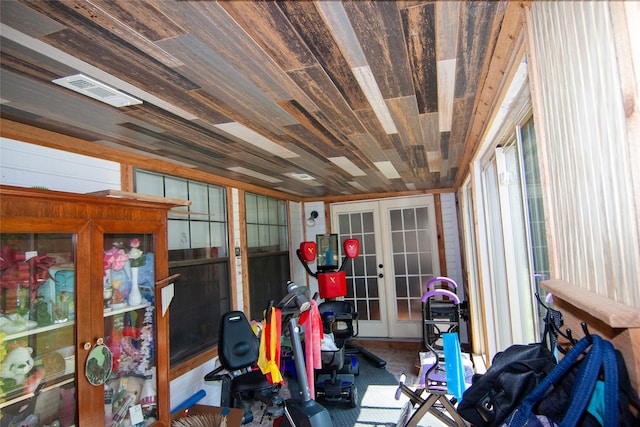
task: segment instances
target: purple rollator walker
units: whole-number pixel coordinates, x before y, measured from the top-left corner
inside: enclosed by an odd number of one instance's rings
[[[421,420],[429,413],[445,424],[454,427],[467,425],[460,415],[458,415],[454,406],[457,402],[456,396],[460,397],[462,393],[459,386],[460,382],[464,383],[464,373],[457,334],[461,317],[460,300],[458,296],[450,290],[444,289],[436,289],[433,285],[437,282],[446,282],[456,289],[458,285],[452,280],[445,277],[436,277],[427,282],[427,292],[422,296],[423,320],[423,338],[425,347],[433,356],[434,363],[424,372],[424,384],[413,390],[405,384],[406,375],[402,373],[395,396],[398,401],[403,393],[410,398],[405,406],[397,423],[397,427],[416,427]],[[440,360],[443,352],[436,351],[435,346],[444,351],[451,360]],[[436,299],[437,296],[447,296],[449,300]],[[446,363],[446,371],[440,366],[441,361]],[[421,397],[425,391],[430,394],[425,398]],[[447,398],[447,393],[455,395],[452,399]],[[443,342],[442,346],[436,344],[441,338]],[[457,388],[454,392],[451,388]]]

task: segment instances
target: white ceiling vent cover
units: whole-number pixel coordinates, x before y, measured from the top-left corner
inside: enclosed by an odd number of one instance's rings
[[[92,98],[119,108],[143,103],[138,99],[117,90],[82,74],[78,74],[53,80],[52,82],[59,85]]]

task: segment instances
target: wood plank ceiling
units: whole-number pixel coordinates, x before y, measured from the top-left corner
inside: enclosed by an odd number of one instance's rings
[[[0,1],[1,39],[0,111],[3,118],[196,169],[201,171],[306,198],[453,188],[477,107],[478,89],[487,72],[507,5],[506,1],[287,1],[275,2],[241,1],[117,0],[9,1]],[[52,80],[81,73],[144,101],[136,105],[116,108],[53,84]]]

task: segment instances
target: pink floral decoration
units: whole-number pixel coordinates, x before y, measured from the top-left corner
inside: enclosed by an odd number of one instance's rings
[[[113,270],[118,271],[123,269],[126,263],[129,258],[123,249],[119,249],[116,247],[112,247],[112,248],[104,252],[103,264],[105,268],[105,270],[110,268]]]

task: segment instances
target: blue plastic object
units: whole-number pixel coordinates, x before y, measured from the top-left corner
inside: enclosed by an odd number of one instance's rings
[[[459,399],[460,401],[465,390],[464,373],[464,369],[460,345],[458,335],[457,333],[445,333],[442,334],[445,363],[447,387],[447,393]]]

